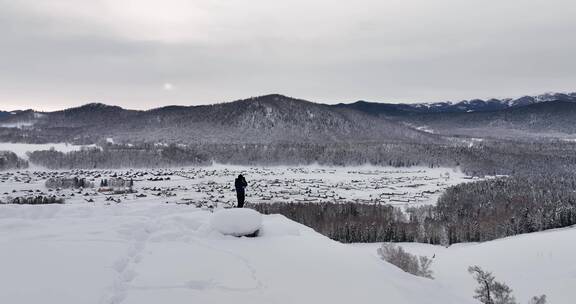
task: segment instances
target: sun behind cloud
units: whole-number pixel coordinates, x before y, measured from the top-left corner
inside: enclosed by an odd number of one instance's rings
[[[163,86],[163,90],[168,91],[172,91],[174,89],[174,85],[171,83],[164,83]]]

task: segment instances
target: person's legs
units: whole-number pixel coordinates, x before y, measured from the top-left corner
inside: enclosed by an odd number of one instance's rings
[[[239,208],[243,208],[245,199],[245,193],[243,192],[237,192],[237,197],[238,203],[237,207]]]

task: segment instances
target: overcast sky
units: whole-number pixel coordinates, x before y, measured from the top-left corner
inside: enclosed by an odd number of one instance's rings
[[[131,108],[146,109],[171,104],[193,105],[220,102],[271,93],[279,93],[314,101],[329,103],[363,100],[395,102],[426,102],[475,98],[510,97],[554,91],[567,92],[576,91],[576,4],[571,0],[283,0],[0,0],[0,110],[29,108],[52,110],[94,102],[101,102]]]

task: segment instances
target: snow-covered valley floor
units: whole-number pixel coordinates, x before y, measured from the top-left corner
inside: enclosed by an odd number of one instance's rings
[[[113,196],[124,202],[141,199],[137,195],[151,197],[163,197],[166,201],[178,203],[197,203],[213,205],[236,205],[236,196],[234,190],[234,179],[239,174],[243,174],[248,182],[246,201],[252,203],[287,202],[315,203],[320,202],[349,202],[375,204],[388,204],[401,207],[433,204],[445,189],[454,185],[473,180],[457,170],[450,168],[426,168],[422,167],[402,168],[366,166],[352,167],[329,167],[313,166],[291,167],[251,167],[216,165],[217,166],[160,169],[82,170],[28,170],[0,172],[0,202],[6,202],[15,197],[35,195],[54,195],[72,203],[91,201],[98,203],[104,202],[110,195],[98,191],[102,180],[119,178],[125,180],[132,180],[137,194]],[[83,189],[48,189],[44,183],[51,178],[73,178],[83,178],[94,186]]]
[[[28,205],[0,205],[0,303],[48,303],[69,304],[92,303],[172,303],[384,303],[473,303],[467,298],[458,297],[459,292],[439,281],[411,276],[361,249],[330,240],[303,226],[278,215],[264,216],[260,237],[250,238],[225,236],[213,231],[208,223],[213,213],[190,205],[166,204],[157,199],[147,199],[135,202],[107,205],[100,204]]]
[[[576,227],[572,227],[514,236],[483,243],[456,244],[446,248],[441,246],[413,243],[399,243],[405,250],[413,254],[431,257],[435,256],[432,267],[436,281],[449,288],[462,297],[471,297],[476,286],[476,282],[467,271],[468,266],[477,265],[488,271],[492,271],[497,280],[507,284],[514,290],[514,294],[519,303],[528,303],[528,299],[537,295],[546,294],[548,303],[559,304],[568,304],[575,303],[573,291],[576,287]],[[376,250],[381,244],[355,244],[349,245],[364,251],[367,256],[376,257]]]

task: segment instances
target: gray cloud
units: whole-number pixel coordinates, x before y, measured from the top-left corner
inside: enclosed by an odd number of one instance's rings
[[[576,21],[572,16],[576,6],[569,1],[557,0],[460,1],[454,0],[397,0],[379,1],[365,0],[340,2],[323,0],[268,1],[168,0],[98,0],[58,1],[0,0],[0,109],[28,108],[55,109],[97,101],[133,108],[150,108],[170,104],[196,104],[218,102],[275,92],[322,102],[340,102],[361,99],[383,101],[433,101],[512,96],[545,92],[574,90],[576,61],[572,58],[576,48],[576,40],[571,38],[576,29]],[[167,82],[173,86],[169,91],[164,88]]]

